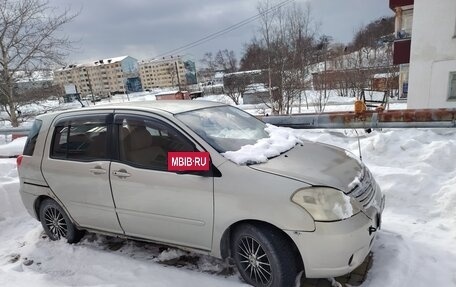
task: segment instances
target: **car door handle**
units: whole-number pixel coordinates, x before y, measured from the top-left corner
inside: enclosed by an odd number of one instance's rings
[[[121,177],[119,178],[125,177],[129,177],[132,175],[124,170],[117,170],[119,171],[115,171],[112,173],[116,176]]]
[[[106,174],[106,170],[101,168],[93,168],[91,169],[88,170],[93,174],[96,175]]]

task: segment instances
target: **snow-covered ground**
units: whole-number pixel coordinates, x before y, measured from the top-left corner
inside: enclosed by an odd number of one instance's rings
[[[324,107],[324,112],[345,111],[353,111],[355,98],[353,97],[340,97],[337,90],[328,90],[328,100]],[[292,106],[292,114],[301,113],[314,113],[318,112],[318,105],[320,92],[311,90],[313,91],[306,91],[305,96],[303,92],[301,103],[295,102]],[[254,115],[260,115],[271,114],[271,108],[266,104],[242,104],[242,98],[241,100],[241,104],[236,106]],[[227,95],[222,94],[218,95],[206,95],[201,98],[196,99],[198,100],[206,100],[220,102],[233,105],[235,103]],[[394,110],[392,109],[406,109],[407,105],[405,101],[401,100],[390,99],[386,109]],[[383,97],[383,92],[366,92],[366,100],[381,100]],[[307,104],[305,98],[305,97],[307,97]]]

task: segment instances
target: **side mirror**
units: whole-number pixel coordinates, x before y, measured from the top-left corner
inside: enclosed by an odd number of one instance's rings
[[[222,177],[222,175],[218,168],[216,167],[211,163],[210,169],[207,171],[177,171],[176,174],[185,174],[196,175],[204,177]]]

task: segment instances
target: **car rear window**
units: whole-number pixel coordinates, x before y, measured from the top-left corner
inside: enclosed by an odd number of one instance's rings
[[[109,158],[108,149],[108,144],[106,116],[88,116],[68,121],[63,121],[58,123],[54,131],[52,148],[51,149],[51,158],[81,160],[85,161],[89,160],[101,160]]]
[[[23,154],[24,155],[32,156],[34,152],[35,147],[38,135],[42,125],[42,121],[40,120],[35,120],[29,133],[28,136],[24,149]]]

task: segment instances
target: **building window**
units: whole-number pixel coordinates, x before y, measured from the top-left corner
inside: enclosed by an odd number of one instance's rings
[[[449,81],[449,85],[448,100],[456,100],[456,72],[450,72]]]
[[[453,38],[456,39],[456,20],[455,22],[455,27],[454,31]]]

